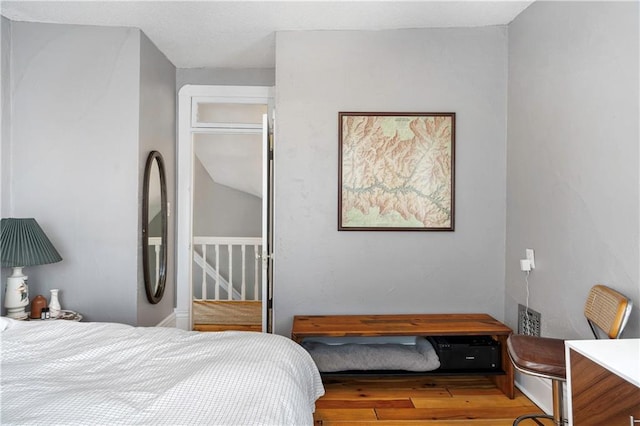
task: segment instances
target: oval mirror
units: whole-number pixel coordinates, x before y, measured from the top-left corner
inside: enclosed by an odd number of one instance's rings
[[[165,287],[167,258],[167,200],[164,162],[161,154],[157,151],[152,151],[147,158],[144,175],[142,209],[142,243],[144,279],[147,297],[150,303],[156,304],[162,299]]]

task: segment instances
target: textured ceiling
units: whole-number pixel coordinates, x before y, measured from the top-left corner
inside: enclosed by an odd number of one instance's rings
[[[129,1],[4,1],[0,2],[2,15],[14,21],[20,21],[130,27],[140,28],[173,63],[177,68],[273,68],[275,64],[275,32],[291,30],[375,30],[444,27],[470,27],[507,24],[533,1],[391,1]]]

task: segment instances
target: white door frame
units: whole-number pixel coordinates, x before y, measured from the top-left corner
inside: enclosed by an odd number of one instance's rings
[[[192,127],[192,98],[197,97],[226,98],[230,100],[234,99],[239,102],[243,99],[262,99],[266,105],[273,105],[274,87],[256,86],[219,86],[185,85],[179,90],[178,101],[178,132],[177,155],[177,168],[176,247],[176,306],[175,311],[176,327],[185,330],[192,330],[193,325],[192,310],[192,230],[193,190],[193,134],[197,132],[197,128]]]

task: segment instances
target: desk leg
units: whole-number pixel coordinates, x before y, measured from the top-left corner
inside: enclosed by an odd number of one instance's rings
[[[508,336],[501,335],[499,336],[493,336],[500,342],[501,350],[501,362],[503,371],[507,374],[504,375],[488,376],[503,393],[511,399],[515,399],[514,374],[514,369],[509,357],[507,350],[507,340]]]

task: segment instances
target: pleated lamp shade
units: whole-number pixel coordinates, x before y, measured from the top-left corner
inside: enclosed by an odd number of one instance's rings
[[[0,254],[2,267],[21,267],[54,263],[62,260],[62,258],[47,237],[34,218],[3,218],[0,222]]]

